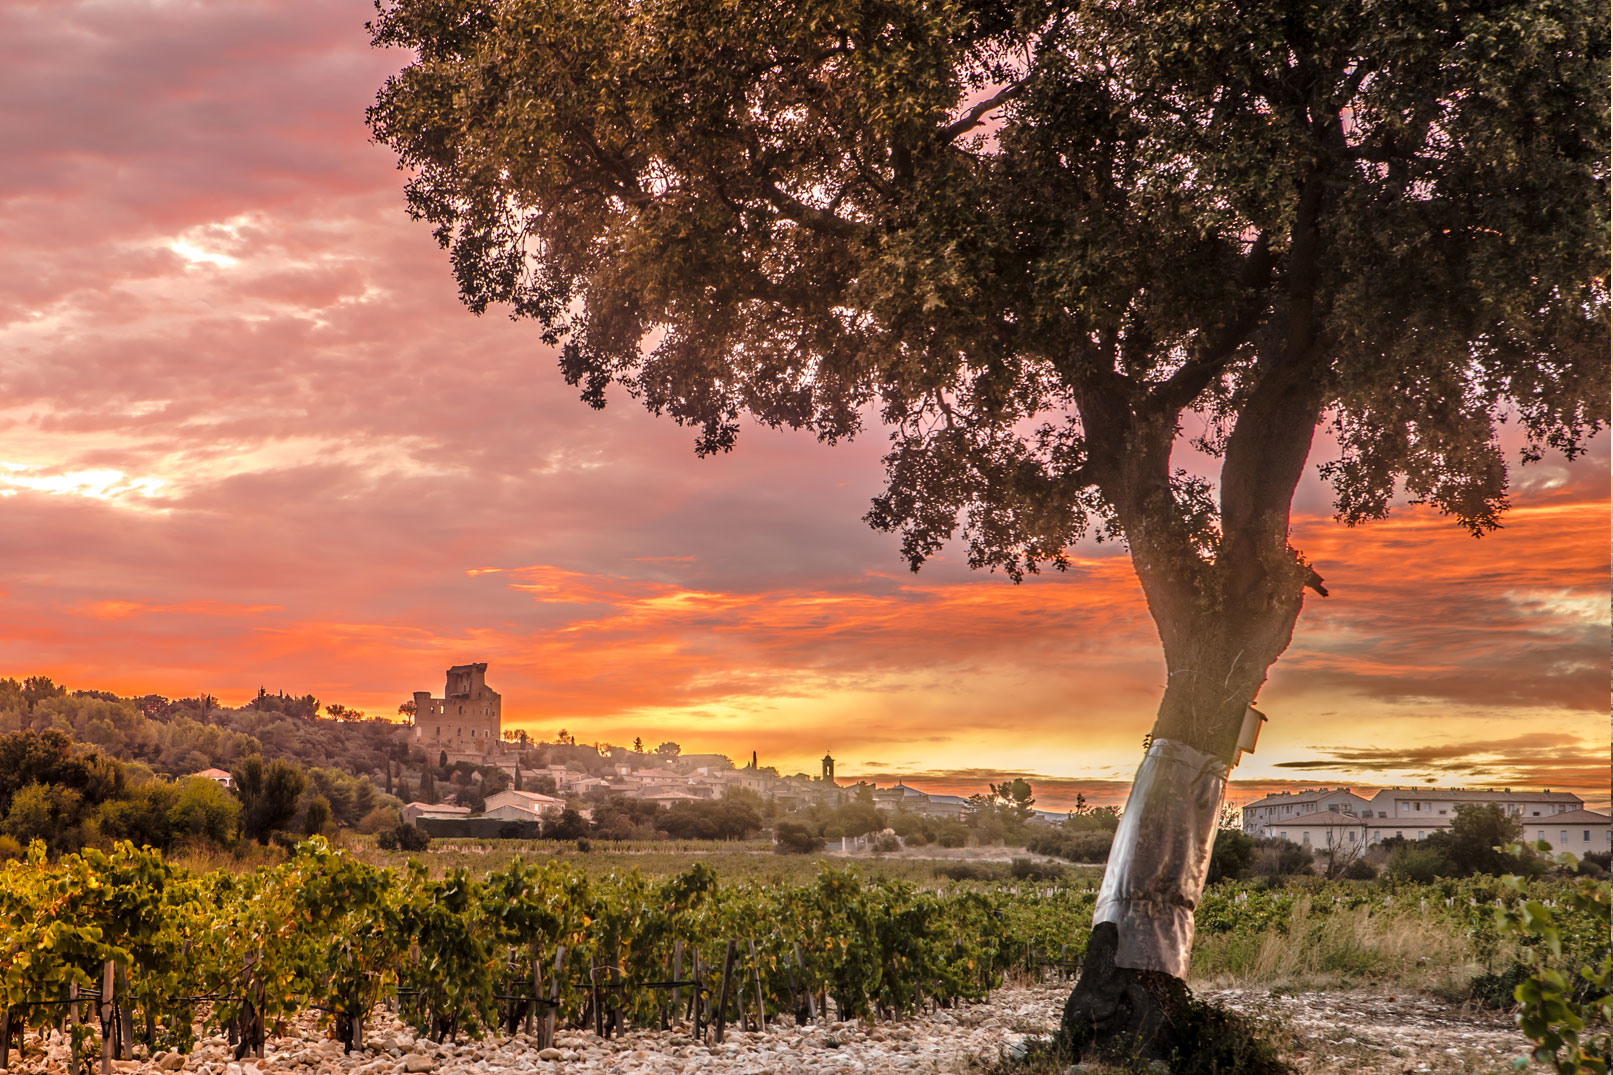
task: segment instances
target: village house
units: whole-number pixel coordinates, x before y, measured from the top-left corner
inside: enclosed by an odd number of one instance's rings
[[[567,805],[563,799],[534,792],[506,789],[485,797],[483,816],[505,820],[536,820],[544,816],[558,815]]]
[[[449,804],[432,804],[412,802],[403,806],[400,811],[400,818],[405,824],[416,825],[422,819],[451,819],[468,817],[472,811],[467,807]]]
[[[898,781],[895,785],[884,789],[875,788],[872,794],[876,808],[895,811],[906,811],[921,816],[952,820],[961,820],[971,808],[968,800],[959,796],[927,793]]]
[[[230,789],[234,787],[233,775],[229,772],[215,767],[199,771],[195,775],[213,781],[226,789]]]

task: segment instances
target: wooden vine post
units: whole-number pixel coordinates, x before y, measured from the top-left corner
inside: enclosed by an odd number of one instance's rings
[[[785,967],[791,993],[791,1001],[792,1013],[797,1026],[803,1025],[806,1003],[801,988],[799,978],[796,972],[796,962],[793,960],[785,963]]]
[[[673,983],[671,1004],[672,1022],[680,1022],[681,996],[681,986],[675,983],[682,982],[683,943],[681,939],[676,939],[673,946],[672,957],[672,972],[671,976]]]
[[[544,1017],[543,1030],[540,1042],[540,1048],[550,1047],[554,1041],[558,1011],[560,1002],[560,993],[566,947],[560,944],[557,948],[550,985],[550,1002]]]
[[[748,940],[748,946],[752,967],[752,979],[755,993],[756,1013],[756,1027],[759,1032],[766,1030],[765,1017],[765,1010],[762,985],[759,969],[759,960],[756,946],[753,938]]]
[[[601,1003],[598,979],[599,965],[597,949],[590,955],[590,973],[591,1005],[596,1036],[603,1036],[603,1014]]]
[[[79,990],[77,982],[70,982],[68,993],[69,1000],[68,1023],[68,1035],[70,1044],[71,1066],[71,1075],[79,1075],[79,1048],[78,1037],[76,1032],[79,1021],[79,1006],[78,1002]]]
[[[607,1025],[607,1037],[619,1037],[621,1032],[620,1001],[621,972],[619,962],[613,960],[609,966],[610,979],[608,1020]]]
[[[535,942],[533,946],[531,963],[532,969],[532,1000],[526,1005],[525,1031],[531,1035],[535,1029],[536,1015],[542,995],[542,983],[541,976],[542,954],[541,946]]]
[[[702,1008],[703,978],[698,946],[693,953],[693,965],[694,979],[696,983],[691,1000],[691,1016],[694,1028],[694,1036],[697,1041],[703,1041]]]
[[[719,1044],[723,1041],[733,966],[735,960],[737,945],[731,938],[727,943],[722,973],[718,1004],[716,1010],[715,1039]]]
[[[121,999],[116,1008],[118,1047],[118,1058],[125,1061],[131,1059],[133,1030],[132,1023],[132,1012],[133,1006],[129,998],[129,981],[126,968],[120,964],[115,969],[114,981],[117,997]]]
[[[805,966],[801,956],[800,947],[797,943],[793,948],[793,955],[795,967],[802,972],[804,989],[806,1000],[806,1008],[809,1021],[816,1022],[818,1017],[817,1010],[816,998],[810,982],[805,977]]]
[[[99,1012],[100,1023],[102,1030],[101,1057],[101,1075],[110,1075],[111,1069],[116,1010],[114,1004],[114,964],[108,960],[103,967]]]

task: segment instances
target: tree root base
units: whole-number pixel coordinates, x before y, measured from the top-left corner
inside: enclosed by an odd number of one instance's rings
[[[1168,974],[1120,967],[1114,963],[1118,937],[1114,923],[1102,923],[1094,927],[1078,982],[1066,1004],[1057,1044],[1060,1054],[1075,1062],[1094,1060],[1142,1070],[1168,1071],[1174,1075],[1292,1075],[1292,1070],[1244,1017],[1194,999],[1184,982]]]

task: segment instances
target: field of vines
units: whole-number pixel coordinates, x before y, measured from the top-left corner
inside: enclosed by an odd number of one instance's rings
[[[75,996],[87,1012],[74,1030],[83,1056],[98,1037],[127,1056],[132,1045],[189,1050],[198,1032],[227,1034],[241,1056],[256,1052],[300,1013],[314,1012],[351,1048],[377,1005],[390,1004],[423,1035],[442,1041],[528,1027],[542,1037],[558,1024],[611,1031],[691,1018],[720,1026],[724,1021],[898,1016],[917,1007],[981,999],[1009,973],[1067,970],[1082,956],[1095,893],[1089,885],[1005,884],[924,886],[824,867],[806,884],[725,884],[705,865],[656,881],[632,871],[594,878],[566,860],[516,861],[479,877],[454,869],[434,878],[417,862],[398,870],[370,866],[314,838],[281,864],[240,875],[176,870],[155,852],[122,845],[47,862],[41,852],[0,866],[0,1039],[17,1048],[25,1027],[60,1026]],[[1325,884],[1266,890],[1251,886],[1215,886],[1207,893],[1198,916],[1201,938],[1268,938],[1308,929],[1332,915],[1416,915],[1460,937],[1480,964],[1500,950],[1497,908],[1520,897],[1497,879],[1468,879],[1413,887]],[[1608,945],[1608,922],[1567,913],[1562,918],[1564,963],[1601,958]],[[1554,881],[1534,881],[1528,897],[1552,903]],[[97,1005],[105,989],[118,1003]]]

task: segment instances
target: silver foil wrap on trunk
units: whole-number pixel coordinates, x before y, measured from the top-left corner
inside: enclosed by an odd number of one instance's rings
[[[1162,971],[1180,979],[1186,978],[1194,931],[1193,914],[1205,884],[1229,767],[1225,760],[1174,740],[1154,739],[1138,771],[1114,839],[1095,909],[1094,923],[1115,922],[1118,933],[1117,965],[1133,969]]]

